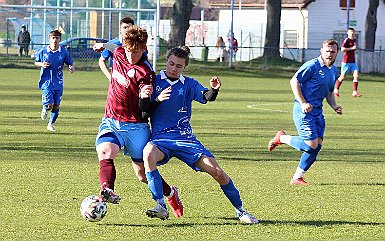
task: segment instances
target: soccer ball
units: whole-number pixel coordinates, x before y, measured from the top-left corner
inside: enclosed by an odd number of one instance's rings
[[[80,207],[80,212],[82,217],[86,220],[92,222],[97,222],[103,219],[103,218],[107,213],[107,205],[105,202],[104,203],[100,197],[94,195],[90,195],[83,200]]]

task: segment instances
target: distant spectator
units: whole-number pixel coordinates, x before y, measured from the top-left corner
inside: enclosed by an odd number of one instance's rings
[[[21,28],[21,30],[18,35],[18,45],[20,46],[19,53],[21,57],[23,54],[23,49],[24,51],[26,56],[28,56],[29,50],[30,40],[30,33],[26,30],[26,26],[24,25],[22,25]]]
[[[216,57],[217,62],[223,62],[224,58],[224,52],[226,45],[225,47],[225,43],[222,37],[218,37],[218,39],[216,43],[216,47],[217,59]]]
[[[232,45],[233,51],[233,59],[234,63],[236,59],[236,54],[238,50],[238,43],[236,38],[234,36],[233,39]],[[230,45],[231,41],[230,37],[228,37],[228,42],[229,46],[228,47],[230,53],[231,43]]]

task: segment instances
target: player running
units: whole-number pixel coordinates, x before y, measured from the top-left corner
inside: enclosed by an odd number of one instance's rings
[[[276,135],[268,144],[268,150],[271,151],[281,144],[287,144],[303,153],[296,171],[290,182],[291,185],[300,185],[309,186],[310,184],[305,181],[303,177],[306,172],[316,160],[318,154],[321,149],[324,137],[325,125],[325,121],[323,113],[323,101],[326,97],[327,102],[338,115],[342,114],[342,107],[336,104],[335,98],[333,92],[335,82],[338,76],[338,69],[333,65],[338,52],[338,43],[334,40],[330,39],[323,42],[320,56],[303,64],[290,81],[291,88],[295,97],[293,109],[293,119],[299,136],[294,136],[286,135],[284,131],[279,131]]]
[[[341,85],[347,74],[352,72],[353,74],[353,89],[352,96],[355,97],[361,97],[362,95],[357,91],[358,89],[358,66],[355,60],[355,52],[357,49],[357,41],[354,36],[355,31],[354,28],[349,28],[347,32],[348,38],[346,38],[343,42],[341,47],[341,51],[343,51],[343,59],[341,65],[341,74],[336,83],[334,91],[336,97],[340,96],[339,95],[339,89]]]
[[[75,71],[75,67],[74,62],[71,58],[69,52],[65,49],[60,47],[59,43],[61,40],[61,34],[58,30],[54,30],[49,33],[49,37],[50,45],[38,51],[35,58],[35,65],[41,68],[40,74],[39,87],[42,91],[42,103],[43,107],[41,113],[41,119],[45,121],[50,110],[51,112],[49,121],[47,127],[48,130],[53,132],[57,131],[54,125],[59,115],[60,105],[63,93],[63,86],[64,82],[63,75],[63,70],[64,64],[68,65],[69,72],[72,73]]]

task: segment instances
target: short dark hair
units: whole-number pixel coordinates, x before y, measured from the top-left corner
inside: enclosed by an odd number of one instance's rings
[[[120,20],[120,25],[124,24],[123,23],[127,24],[131,24],[134,25],[134,19],[130,17],[125,17]]]
[[[355,31],[355,29],[350,27],[349,29],[348,27],[348,30]]]
[[[337,50],[339,49],[339,45],[337,41],[333,39],[329,39],[325,40],[322,44],[322,48],[324,45],[337,45]]]
[[[48,36],[57,36],[61,38],[61,34],[62,35],[60,31],[58,30],[52,30],[49,34]]]
[[[175,47],[169,50],[169,51],[167,55],[167,61],[171,55],[173,55],[179,58],[181,58],[185,59],[185,66],[187,66],[189,62],[190,49],[186,46],[182,46],[178,47]]]

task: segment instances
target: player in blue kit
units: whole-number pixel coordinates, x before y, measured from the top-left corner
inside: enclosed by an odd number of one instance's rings
[[[120,20],[120,24],[119,28],[120,36],[116,38],[111,40],[106,44],[110,44],[118,46],[122,46],[122,38],[131,26],[135,24],[133,19],[129,17],[125,17]],[[106,48],[102,48],[105,49],[102,51],[101,56],[99,59],[99,66],[102,71],[108,79],[109,81],[111,78],[111,74],[107,66],[107,62],[111,57],[111,60],[113,56],[113,52]],[[103,46],[101,43],[99,48]],[[94,48],[94,50],[96,50],[97,51],[98,50]],[[98,46],[100,45],[95,45]]]
[[[303,153],[300,159],[299,165],[290,183],[292,185],[300,185],[309,186],[310,184],[306,182],[303,177],[306,172],[316,160],[318,154],[321,149],[324,137],[325,125],[325,121],[323,113],[323,101],[326,97],[327,102],[338,115],[342,114],[342,107],[336,104],[335,98],[333,93],[335,82],[338,77],[338,70],[333,64],[338,53],[338,43],[334,40],[330,39],[323,42],[320,52],[322,54],[317,58],[313,59],[303,64],[290,81],[291,88],[295,97],[293,109],[293,119],[299,136],[294,136],[286,135],[284,131],[279,131],[273,139],[271,139],[268,145],[268,150],[272,151],[276,147],[282,144],[287,144]]]
[[[61,40],[61,33],[57,30],[53,30],[48,34],[50,43],[47,47],[42,49],[36,54],[35,65],[41,67],[39,87],[42,91],[42,104],[43,106],[41,114],[42,120],[46,120],[49,111],[51,110],[49,122],[47,126],[47,129],[54,132],[56,129],[53,124],[55,123],[59,115],[59,109],[63,91],[63,70],[64,64],[68,65],[69,72],[72,73],[75,71],[75,67],[74,62],[71,58],[69,52],[65,49],[60,47],[59,43]]]
[[[210,83],[210,90],[201,85],[198,81],[192,78],[182,75],[182,72],[188,64],[190,51],[188,47],[177,47],[170,50],[167,57],[166,71],[162,71],[156,77],[154,84],[154,89],[144,88],[141,91],[140,105],[145,115],[150,115],[151,126],[152,128],[151,140],[145,147],[143,151],[143,156],[148,186],[151,192],[153,199],[158,203],[154,208],[145,212],[150,217],[155,217],[163,220],[167,219],[169,215],[164,201],[161,178],[156,165],[161,165],[167,163],[173,156],[183,161],[195,171],[203,171],[209,174],[217,181],[225,195],[234,207],[241,222],[248,223],[258,223],[258,220],[246,211],[243,206],[238,189],[234,185],[231,179],[219,165],[211,152],[204,147],[194,135],[190,123],[192,112],[192,102],[196,101],[204,105],[208,101],[215,101],[221,85],[220,79],[216,76],[211,78]]]

